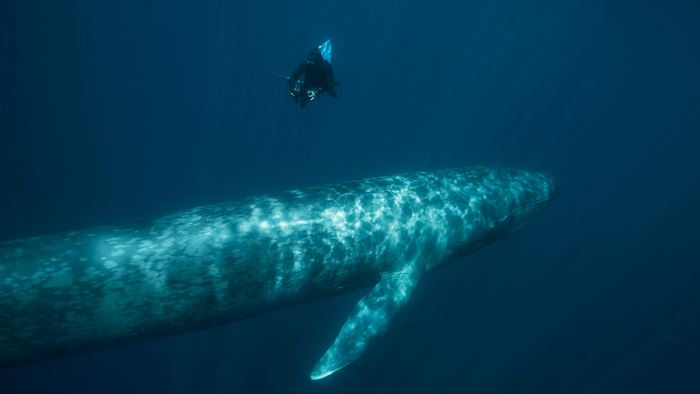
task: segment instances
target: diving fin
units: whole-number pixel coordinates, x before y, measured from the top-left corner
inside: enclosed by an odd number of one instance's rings
[[[390,322],[406,303],[418,281],[418,276],[413,265],[409,265],[401,271],[383,276],[373,289],[358,302],[344,324],[334,342],[318,362],[311,373],[310,378],[314,380],[323,379],[346,366],[355,360],[362,354],[369,343],[387,330]]]
[[[318,47],[319,50],[323,59],[329,63],[331,63],[332,57],[332,48],[331,41],[332,40],[328,39],[320,45]]]

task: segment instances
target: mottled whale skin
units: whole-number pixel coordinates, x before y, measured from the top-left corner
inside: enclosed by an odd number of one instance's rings
[[[358,303],[335,340],[312,371],[311,379],[322,379],[356,359],[378,334],[385,332],[392,317],[401,309],[423,274],[455,258],[466,255],[523,225],[550,203],[556,192],[555,181],[544,174],[510,169],[477,167],[398,175],[292,191],[191,209],[150,221],[140,221],[117,227],[104,227],[4,242],[0,243],[0,366],[13,366],[36,360],[193,330],[233,321],[360,287],[373,287]]]

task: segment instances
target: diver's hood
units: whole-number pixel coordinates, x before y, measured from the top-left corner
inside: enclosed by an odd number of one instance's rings
[[[318,48],[320,51],[322,58],[328,62],[329,63],[331,63],[332,52],[332,48],[330,39],[322,43]]]

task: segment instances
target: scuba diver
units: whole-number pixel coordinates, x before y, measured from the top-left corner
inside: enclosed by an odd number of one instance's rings
[[[309,103],[317,99],[320,94],[324,92],[335,98],[337,95],[335,88],[338,84],[334,79],[331,58],[332,49],[330,40],[327,40],[316,48],[311,51],[304,61],[299,65],[291,76],[287,78],[290,89],[290,94],[293,98],[295,102],[303,108]]]

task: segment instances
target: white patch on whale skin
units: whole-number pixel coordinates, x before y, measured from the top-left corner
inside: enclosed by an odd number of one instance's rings
[[[104,267],[110,270],[114,268],[118,265],[114,260],[106,260],[104,263]]]
[[[116,249],[113,253],[112,251],[111,257],[113,257],[113,258],[121,256],[125,254],[125,251],[121,248],[125,247],[123,245],[119,245],[116,247],[117,251]]]

